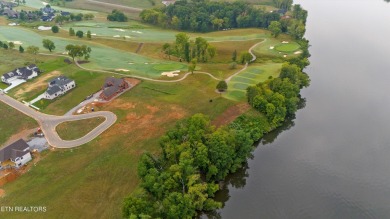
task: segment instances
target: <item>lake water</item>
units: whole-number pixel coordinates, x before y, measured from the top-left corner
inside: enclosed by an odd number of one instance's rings
[[[310,39],[311,65],[306,71],[310,76],[312,81],[310,87],[302,91],[302,95],[306,100],[306,106],[298,112],[295,119],[273,140],[274,134],[266,137],[267,142],[259,145],[253,154],[254,158],[248,162],[248,169],[233,175],[226,190],[218,195],[219,200],[226,200],[224,208],[217,213],[223,218],[335,218],[390,218],[390,41],[390,4],[382,0],[300,0],[295,2],[300,4],[309,11],[306,38]]]

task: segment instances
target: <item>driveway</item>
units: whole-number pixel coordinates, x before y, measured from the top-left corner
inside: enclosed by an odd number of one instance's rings
[[[4,88],[4,92],[6,92],[6,93],[13,88],[21,84],[26,82],[25,80],[21,79],[16,79],[12,81],[10,86],[5,89]]]
[[[98,136],[107,129],[115,123],[117,118],[115,114],[111,112],[106,111],[102,111],[79,115],[55,116],[41,113],[8,96],[4,94],[5,95],[0,95],[0,101],[1,101],[19,111],[35,119],[40,124],[41,128],[47,139],[49,144],[54,147],[61,148],[71,148],[79,146],[85,144],[89,142]],[[62,140],[58,135],[55,129],[58,124],[69,121],[74,121],[91,118],[95,117],[104,117],[105,121],[89,133],[83,137],[75,140],[69,141]]]

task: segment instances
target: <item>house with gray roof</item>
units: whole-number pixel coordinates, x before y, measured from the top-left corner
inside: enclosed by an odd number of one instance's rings
[[[48,83],[48,88],[44,94],[44,98],[47,99],[53,99],[64,94],[75,87],[76,86],[75,81],[68,78],[64,76],[60,76],[55,78]]]
[[[0,150],[0,169],[7,168],[17,168],[25,164],[31,160],[32,159],[30,151],[29,146],[23,139],[20,139],[15,142],[5,147]]]
[[[11,84],[12,81],[16,79],[19,79],[28,80],[38,76],[39,73],[41,72],[38,67],[34,64],[24,67],[18,68],[10,72],[6,73],[1,76],[1,81],[7,84]]]

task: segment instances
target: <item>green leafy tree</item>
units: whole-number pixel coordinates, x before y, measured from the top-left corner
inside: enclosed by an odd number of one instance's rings
[[[269,26],[268,28],[271,32],[272,33],[270,34],[276,38],[279,36],[282,31],[282,27],[280,22],[276,21],[272,21]]]
[[[252,55],[248,52],[245,52],[241,54],[240,58],[241,64],[249,63],[252,59]]]
[[[42,43],[44,48],[48,49],[50,52],[56,48],[54,42],[48,39],[43,39]]]
[[[69,34],[70,36],[74,36],[75,34],[75,30],[73,28],[69,28]]]
[[[197,60],[195,57],[193,60],[192,58],[190,65],[188,67],[188,71],[192,73],[193,74],[196,68],[197,64]]]
[[[5,43],[4,42],[3,47],[5,50],[8,50],[9,46]]]
[[[73,58],[71,59],[75,60],[76,57],[84,57],[84,59],[88,60],[90,56],[91,50],[92,52],[91,48],[85,45],[76,45],[70,44],[66,46],[65,49],[68,53],[69,56]]]
[[[82,38],[84,34],[84,32],[80,30],[76,32],[76,36],[80,38]]]
[[[14,41],[13,43],[12,41],[8,43],[8,47],[11,49],[14,49],[15,47]]]
[[[91,31],[89,29],[87,32],[87,38],[90,39],[91,39]]]
[[[228,85],[227,85],[226,81],[222,80],[223,81],[219,81],[219,82],[216,87],[216,88],[219,92],[223,92],[227,90],[228,89]]]
[[[53,25],[51,29],[53,33],[58,33],[59,31],[59,27],[55,25],[54,26]]]
[[[20,54],[21,53],[24,53],[24,49],[20,44],[19,49]]]
[[[233,54],[232,52],[232,61],[235,62],[237,61],[237,50],[234,50]]]

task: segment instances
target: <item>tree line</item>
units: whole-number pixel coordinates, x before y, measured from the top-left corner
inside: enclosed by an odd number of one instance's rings
[[[257,117],[241,116],[231,124],[217,129],[210,124],[209,118],[201,114],[196,114],[190,118],[177,124],[174,128],[161,138],[160,144],[162,151],[161,156],[155,156],[149,153],[142,155],[138,167],[138,174],[141,180],[141,190],[135,194],[125,199],[123,207],[123,217],[128,218],[193,218],[201,211],[210,211],[221,207],[221,204],[212,198],[219,189],[218,181],[223,180],[228,174],[236,171],[243,165],[253,149],[254,142],[262,137],[264,133],[270,131],[270,126],[264,117]]]
[[[278,11],[269,12],[262,8],[257,8],[244,2],[217,2],[205,0],[180,0],[166,7],[160,8],[145,9],[139,14],[142,21],[159,26],[181,30],[201,32],[205,32],[223,29],[253,27],[267,28],[271,21],[279,21],[281,16]]]
[[[173,44],[165,43],[162,48],[163,52],[170,58],[171,55],[173,55],[184,61],[189,62],[195,59],[200,62],[206,62],[212,59],[216,56],[216,48],[209,44],[207,40],[201,37],[197,37],[193,42],[190,38],[186,33],[180,33],[175,36],[177,38]]]

